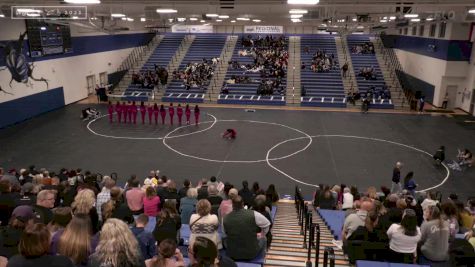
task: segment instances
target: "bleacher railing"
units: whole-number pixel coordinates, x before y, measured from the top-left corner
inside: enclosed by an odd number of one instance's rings
[[[344,79],[348,79],[351,85],[350,91],[353,92],[356,88],[356,81],[351,74],[351,72],[353,72],[355,77],[356,77],[355,70],[352,68],[348,67],[346,77],[343,77],[343,70],[341,69],[344,64],[340,62],[340,65],[339,65],[343,80]],[[341,46],[343,51],[343,55],[345,60],[345,63],[350,62],[351,62],[351,57],[346,40],[347,36],[343,34],[340,36],[341,40]]]
[[[143,59],[144,56],[152,49],[154,45],[160,37],[160,35],[156,35],[152,38],[151,38],[147,44],[142,46],[136,47],[132,50],[132,51],[121,64],[118,68],[117,71],[129,70],[129,69],[133,68],[138,61]]]
[[[326,267],[331,266],[329,267],[334,267],[335,265],[335,256],[333,248],[329,247],[325,247],[323,261],[323,266]]]
[[[232,42],[228,42],[232,38],[238,38],[238,36],[236,35],[229,35],[227,38],[226,43],[220,55],[220,61],[218,62],[216,67],[215,67],[213,76],[216,77],[220,77],[220,75],[226,75],[228,67],[228,62],[225,62],[224,58],[226,54],[231,53],[235,52],[234,51],[235,46],[232,45]],[[210,85],[211,90],[209,90],[208,95],[210,102],[211,100],[211,94],[216,92],[214,91],[217,90],[219,95],[221,88],[222,84],[221,79],[211,79],[210,82],[211,87]],[[233,53],[230,57],[232,58]]]
[[[390,72],[390,85],[399,90],[399,98],[404,94],[404,98],[402,99],[401,108],[406,104],[406,98],[409,105],[415,98],[415,95],[408,84],[406,84],[400,79],[399,74],[403,69],[393,49],[385,47],[382,39],[385,36],[377,35],[375,39],[377,47],[374,49],[379,49],[380,53],[381,53],[384,61],[385,66],[389,68]]]

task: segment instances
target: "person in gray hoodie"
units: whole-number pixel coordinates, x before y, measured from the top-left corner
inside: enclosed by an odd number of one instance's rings
[[[440,262],[447,261],[449,258],[448,249],[449,251],[449,223],[441,218],[441,213],[440,209],[436,206],[430,206],[424,211],[424,216],[426,219],[421,226],[421,239],[419,243],[422,256],[421,258],[424,260],[422,257],[434,262]]]

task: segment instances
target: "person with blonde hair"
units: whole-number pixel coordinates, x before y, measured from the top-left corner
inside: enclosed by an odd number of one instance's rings
[[[74,201],[71,206],[74,215],[83,214],[89,215],[92,225],[92,229],[94,234],[99,231],[99,219],[96,207],[95,209],[96,196],[93,190],[88,189],[84,189],[79,191],[75,197]]]
[[[180,206],[179,209],[182,223],[187,224],[189,224],[190,219],[191,215],[195,212],[197,200],[198,192],[196,188],[189,188],[186,193],[186,197],[181,198],[180,202]]]
[[[237,196],[238,196],[238,190],[234,188],[231,188],[227,194],[227,198],[221,202],[220,206],[218,210],[218,215],[221,222],[223,221],[223,218],[233,210],[232,207],[232,199]]]
[[[101,230],[100,239],[95,251],[89,259],[88,266],[93,267],[144,267],[145,263],[141,254],[138,242],[126,223],[118,219],[112,218],[105,222]]]
[[[210,202],[206,199],[202,199],[197,202],[196,209],[197,213],[192,215],[190,219],[190,227],[191,233],[189,243],[191,247],[194,241],[197,236],[202,236],[208,238],[214,242],[219,249],[221,247],[221,243],[218,234],[219,221],[217,216],[211,213],[212,206]]]
[[[77,266],[87,266],[88,257],[93,253],[97,244],[97,236],[93,236],[91,221],[87,214],[76,214],[65,228],[60,230],[53,235],[50,250],[50,254],[54,255],[57,253],[66,256]]]

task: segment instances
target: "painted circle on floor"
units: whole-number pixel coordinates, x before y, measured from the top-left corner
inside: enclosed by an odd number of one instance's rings
[[[358,136],[342,135],[315,135],[310,137],[311,139],[316,138],[322,137],[337,138],[347,138],[372,141],[388,143],[410,149],[419,152],[428,156],[432,158],[432,154],[428,152],[418,148],[408,145],[392,141],[376,138]],[[301,184],[314,187],[318,187],[318,185],[304,182],[296,178],[281,170],[272,164],[271,165],[271,161],[275,159],[270,158],[271,152],[280,146],[286,143],[303,139],[309,137],[299,137],[285,140],[275,145],[267,151],[266,155],[266,159],[267,165],[276,171],[288,178],[292,180]],[[438,184],[428,188],[422,189],[415,192],[424,192],[435,189],[443,185],[448,179],[450,175],[450,170],[446,164],[442,163],[442,165],[446,171],[446,175],[444,179]]]
[[[262,121],[244,120],[217,120],[217,122],[244,122],[257,124],[261,124],[272,125],[282,127],[304,135],[298,139],[308,139],[308,143],[302,148],[294,152],[280,157],[272,158],[266,158],[258,160],[222,160],[206,158],[184,153],[174,148],[167,143],[166,140],[171,138],[170,135],[174,136],[172,134],[179,130],[191,126],[189,125],[181,126],[169,132],[162,140],[163,144],[169,149],[174,152],[182,156],[199,160],[211,162],[222,163],[256,163],[270,161],[279,160],[291,157],[306,150],[312,143],[312,139],[310,135],[302,131],[283,124]]]
[[[109,135],[101,133],[98,132],[93,129],[92,126],[95,122],[101,119],[108,117],[108,114],[105,114],[88,122],[87,127],[87,128],[92,134],[103,137],[108,138],[116,139],[137,140],[161,140],[165,138],[163,137],[145,137],[127,136],[123,136]],[[213,119],[214,120],[210,121],[199,122],[198,125],[211,123],[211,125],[207,128],[192,132],[178,135],[167,136],[168,139],[170,139],[182,137],[191,135],[203,132],[209,130],[215,125],[218,120],[217,119],[214,115],[209,113],[205,113],[205,114]],[[176,128],[182,128],[183,126]],[[191,126],[192,125],[185,125],[187,126]],[[192,126],[195,126],[194,123]],[[141,126],[136,126],[139,127]]]

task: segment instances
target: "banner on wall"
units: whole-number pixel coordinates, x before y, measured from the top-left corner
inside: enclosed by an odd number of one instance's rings
[[[283,28],[283,26],[267,26],[255,25],[253,26],[245,26],[244,29],[244,33],[257,33],[276,34],[282,34],[284,33]]]
[[[172,32],[177,33],[213,33],[213,26],[211,25],[173,25],[172,28]]]

